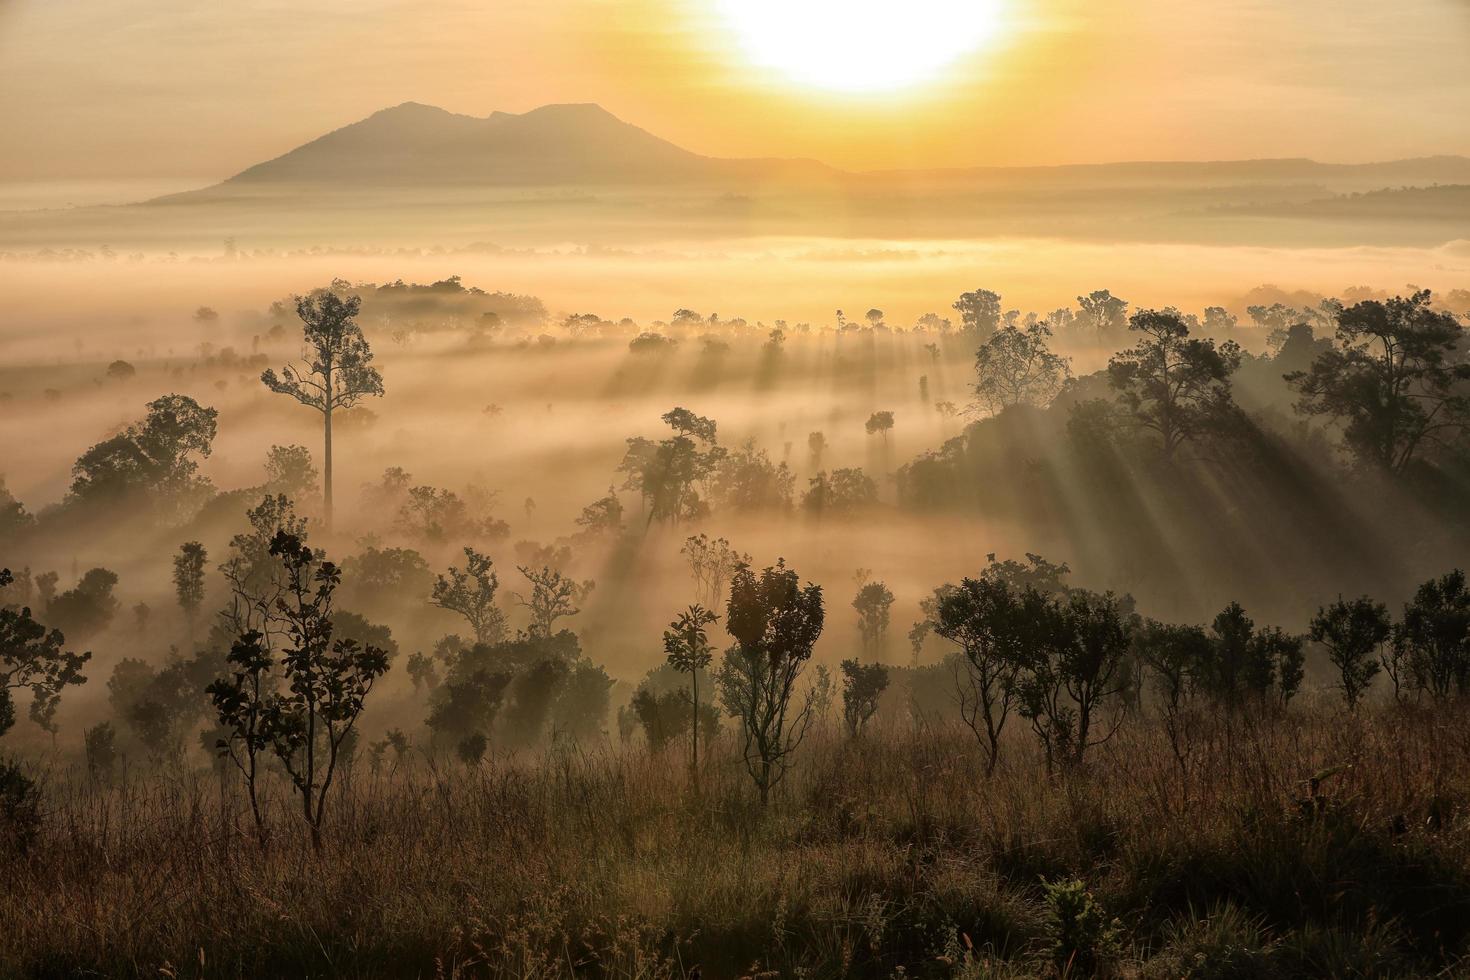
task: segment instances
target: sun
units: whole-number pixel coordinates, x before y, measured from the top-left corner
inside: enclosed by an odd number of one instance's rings
[[[878,92],[900,89],[932,81],[957,59],[985,45],[999,32],[1001,0],[714,0],[753,64],[778,71],[799,84],[837,92]]]

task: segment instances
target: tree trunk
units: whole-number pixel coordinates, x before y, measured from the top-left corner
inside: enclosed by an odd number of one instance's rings
[[[333,490],[332,425],[332,412],[329,406],[324,415],[324,526],[329,533],[332,526]]]
[[[333,480],[332,436],[332,421],[334,393],[331,360],[324,357],[325,363],[323,373],[324,392],[322,401],[324,418],[324,467],[323,478],[324,502],[324,527],[329,534],[332,526]]]
[[[692,694],[693,706],[691,735],[692,743],[692,770],[696,786],[698,782],[698,735],[699,713],[698,690],[697,678],[698,666],[691,673]]]

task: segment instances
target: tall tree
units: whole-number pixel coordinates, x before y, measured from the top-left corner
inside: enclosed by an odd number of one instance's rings
[[[1230,375],[1240,366],[1241,354],[1238,344],[1190,337],[1188,324],[1175,309],[1139,311],[1130,318],[1130,329],[1141,335],[1134,347],[1111,358],[1107,376],[1134,425],[1157,434],[1164,457],[1172,459],[1181,445],[1197,439],[1232,416],[1235,410],[1230,390]]]
[[[1299,392],[1298,411],[1330,418],[1341,426],[1345,445],[1360,462],[1393,473],[1401,472],[1430,448],[1445,445],[1470,430],[1470,364],[1465,355],[1465,332],[1453,314],[1432,309],[1428,289],[1404,297],[1360,302],[1337,313],[1336,345],[1318,355],[1308,370],[1288,373],[1285,378]]]
[[[323,485],[324,518],[327,526],[331,526],[333,483],[332,425],[334,411],[355,406],[363,397],[382,396],[384,389],[382,377],[372,365],[372,351],[355,319],[360,307],[360,298],[354,295],[343,297],[330,290],[320,290],[310,296],[297,297],[296,311],[303,324],[305,348],[303,364],[283,366],[279,376],[271,368],[262,373],[262,382],[272,391],[288,395],[322,414],[324,429]]]

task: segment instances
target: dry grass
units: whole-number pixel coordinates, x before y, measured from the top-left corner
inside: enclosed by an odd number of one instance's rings
[[[333,802],[325,851],[314,855],[277,786],[270,848],[254,845],[239,789],[207,773],[135,774],[108,788],[62,771],[47,778],[43,834],[26,854],[8,858],[0,898],[0,976],[427,977],[586,975],[617,977],[734,976],[766,971],[778,976],[1055,975],[1042,880],[1080,877],[1126,936],[1117,974],[1166,976],[1435,975],[1464,971],[1470,927],[1470,763],[1470,712],[1385,713],[1357,720],[1325,709],[1216,727],[1198,747],[1198,768],[1184,782],[1160,733],[1142,722],[1129,725],[1078,774],[1049,780],[1019,729],[997,776],[987,781],[967,733],[904,725],[871,732],[855,744],[832,735],[813,738],[770,811],[762,813],[729,746],[716,746],[697,793],[677,746],[652,758],[639,748],[553,749],[537,757],[500,758],[477,769],[428,761],[375,777],[359,770]],[[1309,776],[1340,766],[1311,798]]]

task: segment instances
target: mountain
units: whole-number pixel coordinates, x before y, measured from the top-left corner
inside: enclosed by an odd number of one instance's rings
[[[483,118],[452,113],[436,107],[407,102],[331,132],[270,161],[258,164],[205,191],[171,196],[170,200],[295,185],[399,187],[485,187],[527,185],[636,185],[834,175],[838,172],[809,160],[721,160],[695,154],[621,120],[594,104],[549,105],[521,114],[497,112]]]

